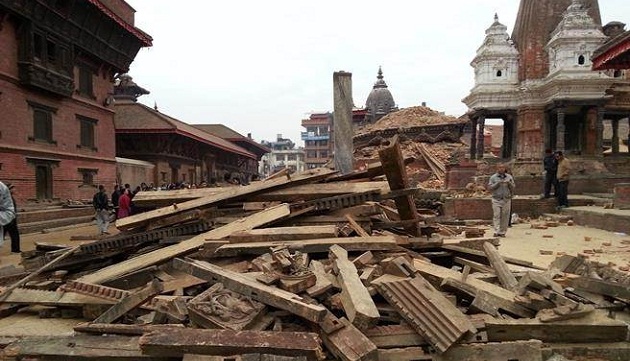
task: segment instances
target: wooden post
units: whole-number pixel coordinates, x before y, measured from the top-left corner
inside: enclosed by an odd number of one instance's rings
[[[353,154],[353,137],[354,133],[353,129],[352,116],[353,101],[352,96],[352,74],[348,72],[340,71],[333,74],[334,112],[334,155],[335,169],[341,172],[341,174],[347,174],[353,171],[354,167]]]
[[[486,255],[491,265],[494,269],[503,287],[511,291],[516,291],[518,288],[518,282],[514,276],[509,269],[508,265],[503,259],[498,251],[495,246],[488,242],[485,242],[483,246]]]
[[[379,156],[391,190],[392,191],[409,188],[409,183],[405,168],[404,159],[398,141],[398,137],[396,136],[391,139],[391,145],[383,149],[379,150]],[[401,220],[418,220],[418,215],[414,200],[411,195],[405,195],[394,198]],[[420,236],[418,224],[415,223],[404,228],[414,236]]]

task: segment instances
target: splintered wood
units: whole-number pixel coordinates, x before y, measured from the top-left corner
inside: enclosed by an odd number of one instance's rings
[[[39,312],[40,317],[82,317],[92,321],[75,326],[75,337],[56,335],[53,329],[45,340],[28,337],[5,341],[4,356],[17,360],[141,360],[278,361],[333,360],[356,361],[416,361],[505,360],[543,361],[546,342],[560,343],[568,350],[575,341],[591,349],[604,342],[622,354],[628,334],[627,324],[607,317],[609,312],[625,312],[630,304],[630,281],[609,268],[570,256],[562,256],[547,270],[536,269],[531,263],[499,255],[499,239],[455,237],[457,227],[438,217],[429,225],[416,209],[416,196],[426,205],[432,201],[431,192],[410,187],[396,138],[379,151],[381,163],[344,175],[321,169],[301,174],[277,173],[273,178],[246,186],[141,193],[133,200],[146,206],[164,206],[117,221],[122,233],[75,247],[42,245],[25,256],[25,270],[13,270],[5,277],[0,274],[1,315],[9,316],[24,306]],[[443,166],[424,146],[418,146],[429,167],[442,178]],[[447,230],[448,240],[436,234],[440,228]],[[475,235],[482,235],[483,227],[475,227]]]

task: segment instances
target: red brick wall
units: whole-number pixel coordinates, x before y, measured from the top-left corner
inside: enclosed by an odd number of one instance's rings
[[[93,81],[96,99],[83,98],[75,94],[72,98],[52,96],[43,91],[20,86],[17,76],[17,44],[14,27],[10,21],[5,21],[0,33],[0,120],[0,180],[12,182],[15,186],[16,199],[20,202],[35,198],[35,168],[26,158],[51,159],[58,161],[58,166],[53,168],[53,198],[61,200],[91,198],[95,187],[82,186],[82,175],[78,168],[97,169],[94,184],[102,183],[110,187],[114,183],[116,173],[113,111],[102,106],[104,100],[112,90],[111,75],[102,73],[94,76]],[[27,101],[34,102],[58,109],[53,116],[53,139],[57,144],[51,144],[30,140],[33,134],[33,117],[32,110]],[[95,146],[97,150],[77,148],[80,141],[80,126],[77,115],[96,119],[95,136]],[[74,81],[78,84],[78,78]]]
[[[493,218],[491,198],[448,198],[444,204],[444,212],[446,216],[464,220],[469,219],[478,219],[489,220]],[[521,217],[537,217],[545,213],[551,213],[555,212],[556,203],[554,199],[530,200],[532,199],[519,199],[517,198],[512,200],[512,212],[517,214]]]
[[[517,157],[520,159],[541,159],[544,151],[543,130],[542,126],[545,115],[544,108],[525,107],[518,109],[518,128]]]

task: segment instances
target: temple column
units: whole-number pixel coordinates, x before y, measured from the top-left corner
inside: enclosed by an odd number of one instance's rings
[[[627,118],[628,125],[627,144],[626,142],[629,156],[630,154],[630,114]]]
[[[510,138],[510,122],[509,122],[507,117],[503,119],[503,134],[501,152],[501,158],[509,158],[510,156],[510,150],[509,146]]]
[[[564,152],[565,144],[565,133],[566,129],[565,124],[565,109],[558,109],[557,114],[556,138],[555,149]]]
[[[485,116],[481,115],[478,120],[479,128],[477,138],[477,159],[483,159],[484,149],[484,140]]]
[[[518,133],[518,118],[515,114],[510,116],[511,120],[511,152],[511,157],[517,158]]]
[[[471,128],[470,151],[470,159],[475,159],[476,157],[476,146],[477,122],[477,118],[475,117],[471,119],[471,124],[472,122]]]
[[[597,107],[596,134],[596,149],[595,156],[602,156],[603,152],[603,139],[604,125],[603,123],[605,115],[605,107]]]
[[[612,138],[611,140],[612,144],[612,153],[614,154],[618,154],[619,152],[619,119],[614,119],[611,121],[612,129]]]

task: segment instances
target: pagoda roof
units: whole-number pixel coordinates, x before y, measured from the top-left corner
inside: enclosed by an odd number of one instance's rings
[[[253,159],[257,159],[256,155],[241,147],[227,140],[197,128],[184,122],[160,112],[143,104],[131,101],[118,101],[114,103],[115,105],[115,126],[117,134],[176,134],[181,135],[219,149]]]
[[[593,70],[616,69],[630,69],[630,31],[626,31],[611,39],[594,52],[592,59],[593,65]]]

